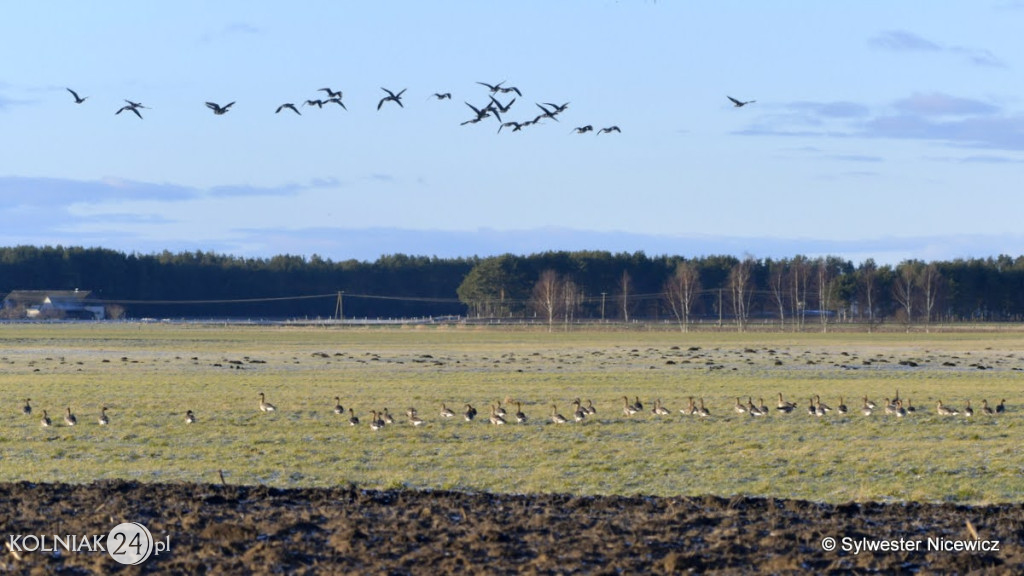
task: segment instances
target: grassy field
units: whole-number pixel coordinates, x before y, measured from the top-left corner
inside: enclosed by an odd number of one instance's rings
[[[352,483],[371,488],[407,487],[508,492],[564,492],[581,494],[766,495],[834,502],[853,500],[906,500],[978,503],[1024,500],[1022,381],[1024,333],[914,334],[683,334],[668,332],[542,332],[444,328],[361,329],[110,324],[0,325],[0,481],[85,482],[106,477],[168,482],[219,482],[218,470],[231,483],[308,487]],[[737,396],[774,406],[779,392],[800,405],[792,414],[753,418],[733,411]],[[906,418],[858,413],[863,395],[880,404],[897,391],[919,410]],[[593,400],[598,413],[581,423],[552,424],[551,404],[571,419],[572,399]],[[496,427],[488,422],[489,407],[499,401],[513,413],[518,400],[530,422]],[[842,395],[852,414],[808,417],[805,407],[814,393],[834,408]],[[368,427],[370,411],[387,407],[397,423],[377,432]],[[703,398],[712,415],[704,419],[679,414],[690,396]],[[963,409],[969,399],[976,410],[974,418],[938,416],[936,401]],[[335,395],[364,422],[355,428],[333,412]],[[1008,413],[992,418],[980,413],[983,398],[994,404],[1006,397]],[[622,413],[623,395],[643,400],[645,411],[628,417]],[[278,407],[273,414],[258,411],[259,391]],[[426,425],[411,427],[403,414],[414,406]],[[465,402],[481,411],[475,422],[461,420]],[[673,414],[657,417],[649,411],[658,397]],[[461,415],[448,421],[437,416],[443,402]],[[80,424],[66,427],[61,416],[70,406]],[[107,406],[111,424],[98,426],[100,407]],[[49,429],[38,424],[44,408],[55,421]],[[183,413],[194,409],[199,422],[186,426]],[[24,398],[32,398],[33,414],[21,414]]]

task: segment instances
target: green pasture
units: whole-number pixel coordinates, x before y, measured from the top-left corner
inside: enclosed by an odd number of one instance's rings
[[[722,334],[661,331],[591,331],[559,332],[442,327],[348,328],[129,324],[0,325],[0,481],[72,482],[121,477],[148,482],[220,482],[220,471],[229,483],[298,487],[354,483],[362,487],[608,494],[780,496],[832,502],[855,500],[1021,502],[1024,495],[1024,399],[1024,331],[945,334]],[[779,393],[799,405],[792,414],[755,418],[733,411],[737,396],[774,407]],[[879,410],[868,418],[859,412],[865,394],[880,405],[897,391],[919,411],[900,420]],[[599,412],[582,423],[553,424],[549,419],[552,405],[571,420],[573,398],[591,399]],[[490,406],[500,401],[511,414],[519,401],[530,421],[497,426],[488,423]],[[843,396],[851,414],[813,417],[804,408],[815,393],[834,408]],[[963,409],[969,399],[976,411],[974,418],[938,416],[936,401]],[[690,396],[703,399],[712,416],[705,419],[679,414]],[[397,422],[377,432],[369,428],[370,411],[387,408]],[[363,421],[358,427],[333,412],[335,395]],[[994,405],[1005,397],[1008,412],[991,418],[980,413],[983,398]],[[628,417],[622,413],[623,396],[641,398],[645,411]],[[460,415],[466,402],[480,410],[476,421],[466,423]],[[259,391],[278,408],[273,414],[258,411]],[[404,414],[413,406],[426,425],[411,427]],[[658,397],[673,414],[657,417],[649,412]],[[70,406],[80,424],[66,427],[61,417]],[[438,417],[442,402],[459,414],[449,421]],[[108,406],[109,426],[96,424],[102,406]],[[44,429],[39,422],[45,408],[55,424]],[[183,414],[191,408],[199,422],[186,426]],[[31,398],[32,415],[21,414],[25,398]]]

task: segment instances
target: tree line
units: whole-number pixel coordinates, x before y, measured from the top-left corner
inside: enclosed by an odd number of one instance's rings
[[[670,321],[685,330],[695,323],[722,322],[743,329],[752,322],[826,330],[834,323],[857,322],[871,326],[883,322],[929,325],[934,322],[1001,321],[1014,322],[1024,320],[1024,257],[1005,256],[937,261],[906,260],[894,265],[880,265],[869,259],[857,264],[834,256],[769,259],[715,255],[690,258],[600,251],[554,251],[528,255],[455,258],[385,255],[372,262],[283,255],[266,258],[250,258],[203,252],[136,254],[99,248],[18,246],[0,249],[0,295],[13,290],[90,290],[95,301],[122,308],[128,317],[211,317],[294,318],[298,317],[395,318],[456,315],[474,319],[530,320],[554,325],[590,321]]]

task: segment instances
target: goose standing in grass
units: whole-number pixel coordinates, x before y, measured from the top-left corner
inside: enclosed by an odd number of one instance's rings
[[[477,411],[474,407],[467,403],[465,404],[464,419],[467,421],[473,421],[476,415],[477,415]]]
[[[696,406],[694,397],[690,396],[688,399],[687,407],[679,410],[681,414],[686,415],[693,415],[697,414]]]
[[[30,404],[30,399],[26,398],[24,406],[22,408],[22,413],[26,415],[30,415],[32,412],[32,408]]]
[[[973,417],[974,413],[974,411],[972,407],[971,408],[970,400],[967,400],[966,403],[963,413],[965,417]]]
[[[193,424],[196,422],[196,418],[194,413],[191,409],[186,412],[185,419],[185,423],[188,424]]]
[[[747,413],[747,407],[743,405],[740,401],[739,397],[736,397],[736,401],[734,407],[734,411],[740,414]]]
[[[350,426],[358,426],[360,422],[359,418],[354,414],[354,411],[350,406],[349,411],[350,416],[349,421]]]
[[[371,418],[369,426],[372,430],[376,431],[382,429],[385,425],[383,420],[379,418],[377,411],[371,411]]]
[[[502,425],[506,424],[506,420],[502,416],[497,413],[497,409],[495,405],[491,405],[491,414],[489,420],[493,425]]]
[[[566,418],[557,412],[557,406],[553,404],[552,407],[552,413],[551,418],[554,424],[562,424],[568,422]]]
[[[777,410],[784,413],[791,413],[797,406],[795,402],[784,401],[782,393],[778,393],[778,397]]]
[[[68,407],[64,419],[66,425],[71,426],[75,426],[77,423],[77,419],[72,412],[70,407]]]
[[[637,413],[635,406],[629,403],[627,397],[623,395],[623,413],[627,416],[631,416]]]
[[[1002,399],[1000,403],[996,406],[995,411],[997,414],[1001,414],[1006,412],[1005,404],[1006,399]]]
[[[867,397],[864,397],[863,401],[863,405],[861,411],[862,415],[866,416],[870,416],[873,414],[873,410],[870,406],[868,402]]]
[[[590,415],[596,415],[597,413],[596,409],[593,404],[592,400],[588,399],[587,402],[586,410],[589,416]]]
[[[866,394],[863,398],[863,400],[865,405],[872,410],[878,409],[877,408],[877,404],[867,398]]]
[[[265,401],[265,397],[264,393],[260,392],[259,394],[260,400],[259,404],[259,408],[263,413],[272,412],[276,411],[276,407],[272,404]]]
[[[836,408],[837,413],[844,415],[848,413],[848,408],[846,404],[845,406],[844,400],[842,395],[839,398],[840,401]]]
[[[108,408],[105,405],[101,410],[101,414],[98,419],[98,424],[102,426],[108,425],[110,421],[106,412]]]
[[[826,404],[820,402],[820,395],[815,395],[815,401],[816,407],[821,408],[825,413],[832,411],[832,408]]]
[[[907,410],[904,408],[902,400],[896,400],[896,408],[895,415],[899,418],[905,417],[907,414]]]
[[[665,408],[662,403],[660,398],[655,401],[654,414],[657,415],[668,415],[671,413],[669,409]]]
[[[884,409],[885,413],[888,415],[894,414],[896,410],[896,403],[888,398],[885,398]]]
[[[454,417],[455,413],[444,404],[446,403],[442,403],[442,408],[440,412],[440,416],[444,418],[448,418],[449,419]]]
[[[759,398],[759,404],[758,408],[762,415],[766,416],[769,414],[769,410],[765,404],[764,400],[763,398]]]
[[[638,396],[635,397],[635,402],[633,405],[637,413],[643,411],[644,407],[640,400]]]
[[[959,412],[953,408],[948,407],[944,405],[940,399],[936,406],[936,410],[937,414],[945,416],[957,415]]]
[[[709,410],[705,407],[703,398],[701,397],[699,400],[699,407],[697,413],[698,416],[704,418],[710,416]]]
[[[989,416],[993,416],[995,413],[993,409],[988,405],[987,399],[983,399],[983,403],[982,414]]]
[[[908,396],[905,409],[907,413],[916,413],[916,408],[912,405],[911,401]]]
[[[808,404],[807,411],[808,415],[815,416],[817,415],[817,409],[813,396],[809,401],[809,406]]]
[[[752,401],[752,398],[748,396],[748,401],[746,406],[746,410],[749,415],[753,417],[760,416],[765,416],[761,412],[759,408],[754,405]]]
[[[501,406],[501,402],[500,400],[496,402],[496,407],[494,410],[497,415],[502,417],[503,418],[507,415],[507,411]]]
[[[340,415],[344,414],[345,410],[341,404],[339,395],[334,398],[336,400],[336,404],[334,407],[334,413]]]
[[[577,422],[583,422],[586,418],[587,415],[585,410],[581,406],[580,400],[576,399],[573,403],[574,410],[573,411],[574,420]]]
[[[393,416],[389,413],[388,408],[385,407],[382,412],[381,419],[385,424],[394,424],[394,420]]]
[[[42,417],[39,424],[43,427],[49,427],[53,424],[50,418],[49,418],[46,410],[44,410]]]
[[[411,409],[409,415],[409,422],[414,426],[420,426],[424,424],[424,420],[418,417],[415,409]]]
[[[523,412],[521,408],[521,403],[517,402],[517,411],[515,416],[517,423],[523,423],[527,422],[528,418]]]

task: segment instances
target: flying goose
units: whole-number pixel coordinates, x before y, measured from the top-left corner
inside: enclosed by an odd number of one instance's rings
[[[289,109],[296,113],[296,114],[301,115],[301,112],[297,109],[293,103],[283,103],[276,109],[275,113],[280,113],[284,109]]]
[[[501,85],[506,81],[503,81],[493,85],[483,82],[475,82],[478,84],[487,87],[492,94],[497,93],[501,90]]]
[[[727,96],[728,99],[733,102],[734,106],[738,108],[750,104],[757,102],[753,100],[749,101],[741,101],[734,98],[730,96]]]
[[[84,97],[80,97],[75,91],[69,88],[65,89],[74,97],[75,101],[76,104],[80,104],[84,102],[88,97],[88,96]]]
[[[329,98],[328,100],[323,103],[335,103],[347,111],[347,108],[340,98]]]
[[[115,115],[118,115],[122,112],[127,110],[132,112],[141,119],[143,118],[139,112],[139,108],[144,108],[140,105],[137,105],[133,103],[129,102],[129,104],[122,107],[115,112]]]
[[[265,401],[265,397],[264,393],[260,392],[259,394],[260,400],[259,405],[259,409],[263,412],[272,412],[276,411],[276,407],[272,404]]]
[[[507,105],[503,105],[491,95],[490,99],[493,106],[496,107],[497,111],[503,114],[507,113],[516,100],[514,97]]]
[[[593,126],[591,125],[586,125],[584,126],[576,127],[573,131],[578,134],[584,134],[588,132],[593,131]]]
[[[221,106],[213,102],[205,102],[205,105],[212,110],[215,115],[222,115],[228,112],[228,109],[235,103],[234,101],[227,104],[228,105]]]
[[[611,126],[603,128],[597,131],[597,135],[614,132],[621,133],[621,129],[616,125]]]
[[[302,105],[316,106],[322,109],[324,101],[320,99],[307,99]]]
[[[559,114],[565,111],[569,107],[569,102],[560,105],[552,103],[543,103],[547,106],[551,106],[554,109],[552,114]]]
[[[451,100],[452,96],[453,95],[449,92],[444,92],[446,93],[435,93],[431,96],[438,100],[444,100],[446,99]],[[428,99],[430,98],[429,96]]]
[[[333,91],[329,88],[319,88],[318,91],[323,91],[327,93],[328,98],[336,98],[340,99],[343,95],[343,91]]]
[[[387,89],[382,87],[381,89],[386,92],[387,92],[388,96],[382,98],[379,102],[377,108],[378,112],[380,110],[383,104],[387,101],[393,101],[403,108],[405,108],[401,101],[402,94],[407,90],[403,89],[396,94],[391,91]]]

